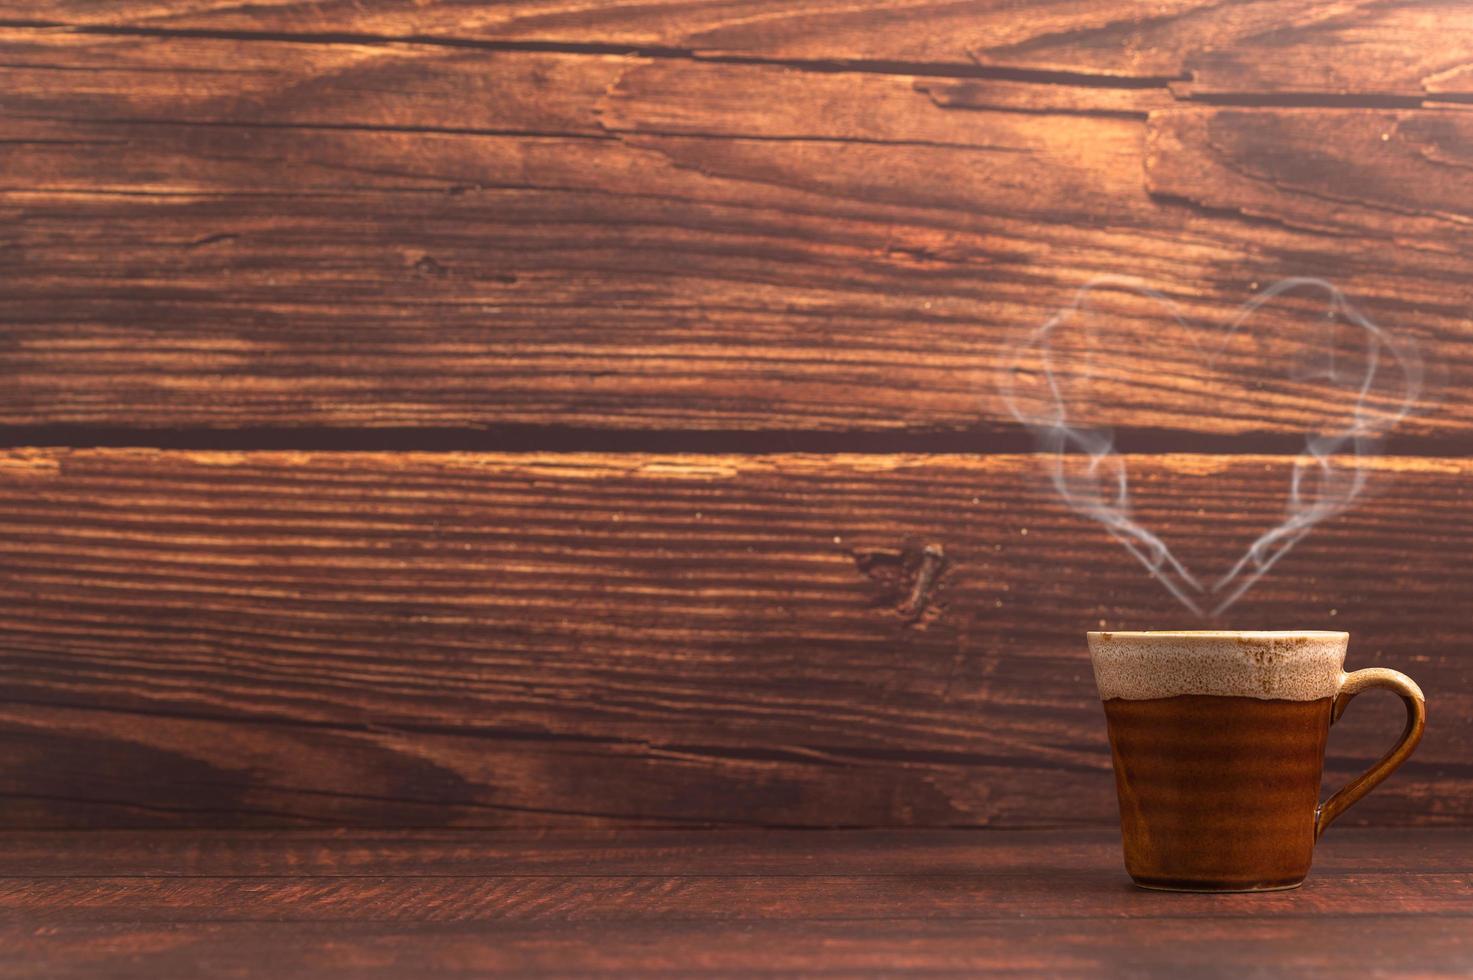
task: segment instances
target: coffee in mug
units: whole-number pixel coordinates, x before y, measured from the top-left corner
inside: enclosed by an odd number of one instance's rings
[[[1136,884],[1148,888],[1191,891],[1246,891],[1294,888],[1309,872],[1314,843],[1333,820],[1383,780],[1413,752],[1425,725],[1425,697],[1411,678],[1390,669],[1342,670],[1349,634],[1329,631],[1100,631],[1087,634],[1094,670],[1106,715],[1119,799],[1126,868]],[[1377,686],[1395,691],[1405,703],[1408,723],[1396,745],[1370,769],[1321,804],[1318,800],[1328,730],[1356,694]]]

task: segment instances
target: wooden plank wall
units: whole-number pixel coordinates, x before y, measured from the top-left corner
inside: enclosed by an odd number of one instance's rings
[[[1321,526],[1218,622],[1220,626],[1349,628],[1353,663],[1407,669],[1430,693],[1430,732],[1414,760],[1346,819],[1400,825],[1473,823],[1473,570],[1473,257],[1473,11],[1461,2],[852,3],[841,7],[761,3],[527,4],[9,0],[0,9],[0,825],[9,827],[659,824],[1047,826],[1112,822],[1114,789],[1082,631],[1197,623],[1099,527],[1056,501],[993,384],[1008,346],[1098,273],[1138,276],[1204,323],[1221,323],[1260,287],[1290,274],[1329,277],[1426,357],[1429,402],[1367,466],[1376,492]],[[1306,382],[1264,384],[1197,355],[1191,337],[1158,317],[1146,343],[1101,352],[1106,376],[1152,375],[1112,406],[1142,518],[1199,569],[1219,570],[1282,514],[1292,460],[1325,396]],[[1331,737],[1330,782],[1348,779],[1399,729],[1394,704],[1365,698]],[[1122,298],[1125,317],[1159,314],[1148,300]]]

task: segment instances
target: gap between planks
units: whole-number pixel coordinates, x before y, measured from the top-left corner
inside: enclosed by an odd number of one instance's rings
[[[254,427],[223,429],[196,427],[164,429],[60,425],[0,426],[0,451],[29,449],[140,449],[206,451],[257,451],[471,453],[777,455],[951,455],[984,456],[1032,454],[1037,447],[1026,431],[978,426],[970,429],[941,431],[932,430],[710,429],[671,430],[609,429],[551,425],[510,425],[484,429],[453,427]],[[1167,429],[1132,428],[1116,433],[1119,449],[1130,454],[1203,456],[1218,455],[1296,456],[1305,450],[1303,437],[1290,433],[1213,434]],[[1381,454],[1400,457],[1473,457],[1473,433],[1448,436],[1391,436]]]

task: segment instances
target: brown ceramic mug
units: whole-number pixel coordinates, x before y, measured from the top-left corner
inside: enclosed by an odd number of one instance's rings
[[[1316,839],[1341,813],[1382,781],[1410,755],[1423,734],[1426,701],[1416,682],[1394,670],[1375,668],[1344,673],[1347,632],[1146,631],[1088,633],[1092,661],[1107,719],[1120,807],[1126,867],[1136,884],[1148,888],[1191,891],[1244,891],[1294,888],[1307,877]],[[1355,695],[1370,688],[1388,688],[1401,696],[1407,710],[1407,725],[1396,745],[1372,767],[1319,805],[1318,800],[1328,729]]]

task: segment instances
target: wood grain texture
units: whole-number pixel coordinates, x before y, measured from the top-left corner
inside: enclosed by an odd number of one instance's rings
[[[1103,723],[1081,635],[1086,628],[1188,625],[1194,620],[1100,529],[1054,503],[1032,457],[205,453],[53,450],[11,452],[0,469],[0,609],[3,824],[17,826],[586,825],[635,821],[703,824],[1048,826],[1116,820]],[[1379,460],[1367,501],[1306,539],[1221,622],[1229,627],[1345,627],[1354,633],[1350,664],[1402,667],[1429,691],[1432,722],[1417,756],[1346,818],[1405,824],[1468,824],[1473,813],[1467,768],[1472,715],[1464,617],[1470,583],[1454,559],[1473,544],[1467,499],[1473,464],[1457,459]],[[1282,518],[1290,461],[1277,457],[1131,456],[1137,513],[1201,573],[1227,567],[1258,532]],[[1360,699],[1331,737],[1329,783],[1338,785],[1380,753],[1400,726],[1395,699]],[[922,582],[926,546],[939,555]]]
[[[1192,79],[1181,88],[1198,98],[1240,94],[1267,94],[1290,100],[1303,93],[1344,98],[1349,103],[1369,95],[1412,100],[1466,102],[1473,91],[1473,11],[1458,0],[1435,0],[1425,3],[1367,3],[1342,6],[1319,5],[1319,15],[1276,23],[1254,36],[1194,51],[1183,63]]]
[[[1348,970],[1379,974],[1461,975],[1473,964],[1467,832],[1337,831],[1320,847],[1319,866],[1298,893],[1244,896],[1177,896],[1133,890],[1125,883],[1115,833],[760,833],[461,835],[199,835],[187,833],[16,836],[0,839],[0,938],[12,953],[0,966],[6,977],[265,975],[292,977],[524,974],[752,975],[758,973],[975,975],[978,971],[1049,976]]]
[[[1346,393],[1304,375],[1319,338],[1340,336],[1311,303],[1275,304],[1243,339],[1208,355],[1238,304],[1285,275],[1329,277],[1426,357],[1427,398],[1398,429],[1414,458],[1375,461],[1376,495],[1320,530],[1272,572],[1223,625],[1351,628],[1354,662],[1408,668],[1432,694],[1431,732],[1415,760],[1349,818],[1399,824],[1467,824],[1473,816],[1473,707],[1466,656],[1469,451],[1473,418],[1468,11],[1461,3],[1157,2],[767,4],[524,4],[41,0],[0,6],[0,440],[255,447],[598,448],[602,455],[13,451],[0,465],[0,824],[7,827],[658,824],[1037,826],[1114,821],[1107,753],[1079,633],[1086,627],[1187,624],[1185,613],[1101,531],[1042,494],[1027,456],[617,456],[617,448],[1013,451],[1030,446],[996,393],[1012,344],[1098,273],[1129,274],[1171,296],[1198,327],[1175,327],[1150,300],[1109,297],[1111,341],[1083,351],[1094,404],[1070,417],[1117,428],[1123,449],[1290,453],[1345,406]],[[1138,511],[1198,569],[1220,570],[1283,514],[1290,456],[1130,456]],[[1395,705],[1360,702],[1331,740],[1331,782],[1344,781],[1395,733]],[[383,901],[443,901],[410,888]]]
[[[411,6],[279,0],[240,6],[197,0],[139,0],[101,5],[79,0],[0,3],[0,15],[15,21],[141,32],[227,32],[306,36],[355,34],[368,38],[499,44],[594,45],[664,49],[700,55],[842,63],[907,63],[956,70],[976,67],[1079,74],[1109,79],[1184,80],[1205,93],[1295,92],[1410,96],[1462,90],[1473,51],[1468,44],[1469,11],[1457,0],[1381,3],[1364,0],[1333,4],[1294,0],[1223,4],[1204,0],[1052,3],[1031,5],[1025,14],[1005,0],[940,3],[929,0],[867,0],[838,7],[801,7],[759,0],[711,6],[681,2],[568,4],[526,3],[472,5],[444,0],[424,0]]]
[[[1473,129],[1473,114],[1461,111],[1301,110],[1173,110],[1152,114],[1146,172],[1151,191],[1209,207],[1312,228],[1336,235],[1393,240],[1410,250],[1458,250],[1466,247],[1473,221],[1469,203],[1473,182],[1468,155]]]
[[[0,425],[136,428],[412,428],[484,431],[531,425],[633,431],[964,433],[1017,449],[1020,437],[994,388],[1008,345],[1063,306],[1080,283],[1099,273],[1129,274],[1164,290],[1210,330],[1260,288],[1288,274],[1328,276],[1442,369],[1428,410],[1402,424],[1406,435],[1466,441],[1473,409],[1468,358],[1467,116],[1446,110],[1181,108],[1164,83],[923,75],[899,65],[875,70],[548,50],[252,36],[140,36],[15,27],[3,31],[0,262],[8,324],[0,343]],[[1114,345],[1096,366],[1104,376],[1141,379],[1108,414],[1117,427],[1290,438],[1331,395],[1308,383],[1204,361],[1153,303],[1122,300],[1118,314],[1152,336],[1156,361],[1145,378],[1131,342]],[[1276,371],[1317,322],[1303,306],[1266,316],[1258,363]]]
[[[362,978],[522,976],[692,976],[806,975],[966,977],[980,973],[1049,977],[1085,977],[1122,972],[1141,977],[1265,972],[1265,964],[1285,964],[1304,972],[1362,969],[1370,962],[1393,974],[1459,977],[1469,969],[1468,916],[1449,915],[1286,918],[1276,915],[1215,918],[1166,914],[1153,919],[1007,920],[889,918],[880,920],[684,922],[676,918],[662,922],[492,923],[211,922],[180,925],[135,923],[0,926],[0,940],[18,955],[0,968],[4,977],[68,980],[104,975],[122,980],[196,977],[213,973],[245,978]]]

